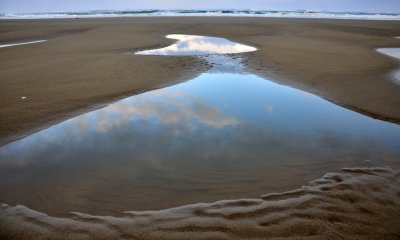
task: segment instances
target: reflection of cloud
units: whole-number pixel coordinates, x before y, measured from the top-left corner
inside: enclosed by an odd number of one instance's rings
[[[268,113],[272,113],[273,111],[273,106],[270,104],[268,104],[266,108],[266,110]]]
[[[299,91],[299,93],[301,96],[308,97],[314,97],[315,95],[308,92],[303,91]]]
[[[234,53],[246,52],[255,51],[256,48],[232,42],[228,40],[220,38],[189,35],[169,35],[166,37],[179,40],[179,42],[170,46],[163,48],[157,49],[138,52],[138,54],[151,55],[183,55],[190,54],[188,55],[204,54],[217,53],[221,54]]]
[[[73,131],[77,132],[78,133],[83,132],[89,128],[90,127],[88,123],[87,114],[86,114],[79,116],[74,119],[74,124]]]
[[[383,54],[390,56],[394,58],[400,59],[400,48],[378,48],[377,51]]]
[[[187,41],[195,39],[200,37],[202,36],[191,35],[175,34],[171,34],[166,36],[168,37],[166,38],[173,39],[181,41]]]
[[[87,129],[89,125],[93,125],[96,131],[101,132],[106,132],[115,127],[121,127],[139,119],[152,120],[157,120],[166,125],[179,125],[193,128],[197,123],[214,128],[222,128],[226,126],[233,126],[239,123],[234,117],[227,117],[221,112],[219,108],[213,105],[202,98],[190,95],[184,92],[177,90],[162,89],[129,98],[111,105],[97,112],[91,113],[94,120],[94,124],[89,124],[89,119],[86,115],[76,118],[74,129],[80,131]]]

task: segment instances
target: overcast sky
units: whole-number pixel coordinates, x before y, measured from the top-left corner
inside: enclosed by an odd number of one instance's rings
[[[260,9],[283,10],[317,10],[340,11],[386,12],[400,13],[400,0],[0,0],[0,12],[5,12],[9,13],[65,11],[105,10],[136,9],[195,9],[202,8],[211,9]]]

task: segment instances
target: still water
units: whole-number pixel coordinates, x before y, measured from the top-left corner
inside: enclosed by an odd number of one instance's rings
[[[0,44],[0,48],[11,47],[15,46],[24,45],[39,43],[45,42],[48,40],[39,40],[35,41],[25,42],[18,43],[2,44]]]
[[[378,48],[377,51],[381,53],[396,59],[399,60],[400,60],[400,48]],[[392,72],[392,77],[395,83],[400,85],[400,69],[398,69]],[[400,37],[395,37],[398,38]]]
[[[166,37],[170,39],[178,40],[178,42],[167,47],[158,49],[148,50],[136,52],[135,54],[142,55],[174,55],[178,56],[191,55],[222,54],[228,54],[250,52],[258,50],[253,47],[233,42],[226,39],[214,37],[209,37],[193,35],[171,34]]]
[[[330,171],[338,171],[342,167],[387,165],[396,168],[400,167],[400,126],[371,118],[333,104],[309,93],[278,84],[245,72],[240,64],[225,56],[207,56],[206,61],[220,61],[221,65],[187,82],[133,96],[100,109],[71,119],[0,148],[0,202],[11,204],[22,204],[37,210],[52,214],[63,214],[73,211],[101,214],[116,214],[123,211],[159,209],[193,203],[245,197],[255,197],[273,191],[282,191],[296,188]]]

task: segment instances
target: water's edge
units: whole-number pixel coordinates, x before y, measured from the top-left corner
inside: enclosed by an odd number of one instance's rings
[[[146,10],[97,10],[87,11],[65,12],[51,12],[17,13],[0,13],[0,19],[42,19],[65,18],[93,18],[116,17],[143,17],[174,16],[198,16],[241,17],[270,17],[293,18],[312,18],[335,19],[347,19],[370,20],[400,20],[400,14],[396,13],[378,13],[356,12],[341,12],[319,11],[315,11],[299,10],[295,11],[263,10],[250,10],[216,9],[212,10],[208,9],[196,10],[187,9],[169,10],[148,9]]]

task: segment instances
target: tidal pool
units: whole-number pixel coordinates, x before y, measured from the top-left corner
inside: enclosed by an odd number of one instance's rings
[[[400,60],[400,48],[379,48],[378,51],[379,52],[386,55],[397,59]],[[392,75],[394,82],[400,85],[400,69],[396,69],[398,70],[393,71],[391,75]]]
[[[400,48],[379,48],[376,50],[380,53],[391,57],[400,60]],[[394,82],[400,85],[400,69],[398,69],[394,71],[393,70],[392,74],[391,74],[394,80]],[[400,37],[395,37],[396,39],[400,39]]]
[[[400,48],[378,48],[377,51],[388,56],[395,58],[400,60]]]
[[[191,81],[130,97],[101,109],[71,119],[0,148],[0,201],[10,204],[23,204],[37,210],[52,214],[62,214],[71,211],[77,211],[101,214],[114,214],[121,211],[158,209],[191,203],[206,202],[224,199],[256,196],[272,191],[290,190],[331,170],[360,165],[382,165],[397,166],[400,155],[400,129],[398,125],[373,119],[335,105],[309,93],[279,85],[251,74],[205,73]]]
[[[190,35],[172,34],[167,36],[167,38],[178,40],[178,42],[170,46],[158,49],[139,51],[134,54],[141,55],[174,55],[178,56],[189,55],[195,55],[218,54],[228,54],[250,52],[258,50],[253,47],[233,42],[223,38],[202,36]]]

